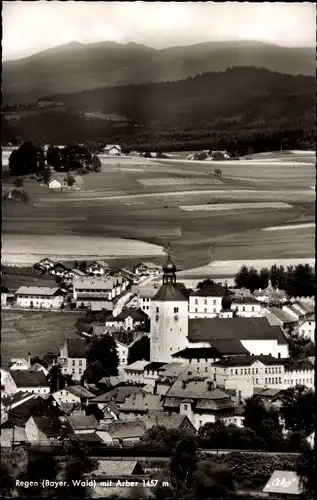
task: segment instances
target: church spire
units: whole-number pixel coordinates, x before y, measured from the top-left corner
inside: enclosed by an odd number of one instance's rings
[[[176,284],[176,267],[171,258],[171,246],[169,241],[167,251],[167,258],[166,262],[163,267],[163,284]]]

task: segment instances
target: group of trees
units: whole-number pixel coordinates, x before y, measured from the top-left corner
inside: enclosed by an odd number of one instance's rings
[[[51,177],[51,167],[57,171],[64,172],[76,171],[81,174],[89,173],[89,171],[97,172],[101,172],[101,161],[97,154],[101,148],[95,143],[89,143],[85,146],[71,143],[62,148],[55,146],[49,146],[47,152],[45,153],[43,144],[39,142],[32,142],[28,141],[23,143],[15,150],[11,154],[9,158],[9,168],[11,175],[18,176],[34,174],[41,180],[45,182],[49,181]]]
[[[273,286],[278,288],[287,292],[289,296],[297,297],[310,296],[315,296],[315,273],[312,267],[307,264],[300,264],[296,266],[290,266],[286,267],[273,265],[270,269],[264,268],[259,272],[252,267],[243,266],[237,274],[235,278],[235,283],[237,287],[242,288],[242,287],[250,289],[251,292],[259,288],[263,289],[267,287],[270,278]]]

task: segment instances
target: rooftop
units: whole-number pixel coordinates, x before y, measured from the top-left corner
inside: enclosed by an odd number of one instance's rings
[[[134,394],[129,396],[126,400],[121,407],[121,411],[131,411],[129,412],[138,411],[159,410],[163,409],[161,398],[161,396],[152,394],[143,393],[139,394]]]
[[[91,392],[89,391],[84,387],[80,385],[72,385],[74,386],[69,386],[65,387],[66,390],[71,393],[79,397],[86,398],[93,398],[96,396]]]
[[[188,302],[188,300],[176,286],[171,284],[163,284],[155,295],[152,299],[154,301],[158,301],[169,302],[167,301],[175,302],[179,302],[184,301]]]
[[[141,309],[128,308],[128,309],[123,310],[119,315],[115,317],[115,321],[122,321],[129,317],[130,317],[136,321],[144,321],[147,316]]]
[[[70,358],[81,358],[83,359],[87,357],[87,353],[89,345],[87,344],[85,340],[81,338],[76,338],[78,339],[66,339],[68,356]]]
[[[180,398],[190,398],[195,400],[199,399],[218,400],[224,400],[231,403],[231,398],[224,392],[214,387],[213,381],[208,377],[199,376],[191,379],[183,380],[177,379],[167,392],[165,397]]]
[[[267,311],[274,316],[279,320],[284,323],[294,323],[294,317],[293,317],[286,312],[281,309],[280,309],[277,307],[269,307],[268,306]]]
[[[144,367],[146,371],[156,371],[160,370],[164,366],[166,366],[166,363],[162,362],[150,362]]]
[[[245,318],[236,317],[232,318],[207,318],[189,319],[188,339],[191,341],[207,341],[217,348],[212,341],[217,340],[227,340],[231,339],[244,340],[260,340],[264,339],[277,340],[279,344],[286,344],[287,342],[285,335],[279,326],[270,326],[267,318],[261,317]]]
[[[19,371],[21,370],[11,370],[10,374],[18,388],[31,387],[49,387],[48,381],[46,377],[42,371],[36,371],[32,372],[25,370]]]
[[[141,393],[140,387],[134,386],[120,386],[109,391],[103,394],[96,397],[89,402],[94,403],[105,403],[114,402],[119,404],[123,404],[127,397],[128,397],[132,394],[136,394]]]
[[[126,366],[125,369],[125,370],[129,370],[142,371],[142,373],[145,367],[145,366],[149,364],[149,361],[143,360],[138,360],[131,364]]]
[[[61,293],[60,288],[56,287],[46,287],[26,286],[22,286],[16,291],[16,295],[29,295],[34,296],[32,295],[43,296],[53,296],[58,293]]]
[[[221,355],[217,349],[213,347],[206,347],[198,348],[192,347],[194,348],[186,348],[171,355],[172,358],[196,359],[208,359],[212,358],[213,359],[221,357]]]
[[[57,437],[73,432],[68,422],[66,417],[61,417],[55,416],[53,413],[48,415],[42,416],[33,416],[34,421],[39,430],[49,437]]]
[[[113,439],[126,439],[135,437],[139,437],[143,436],[146,430],[146,426],[142,420],[127,420],[125,421],[117,421],[107,424],[99,425],[99,430],[106,430],[110,434]]]
[[[73,430],[84,430],[91,429],[96,430],[98,427],[98,423],[95,417],[92,415],[72,414],[74,415],[72,415],[68,417],[68,421]]]
[[[253,356],[243,355],[241,356],[236,356],[224,358],[219,360],[212,365],[215,366],[229,367],[240,366],[252,366],[255,362],[259,361],[265,365],[282,365],[284,364],[283,360],[269,355],[265,355]]]

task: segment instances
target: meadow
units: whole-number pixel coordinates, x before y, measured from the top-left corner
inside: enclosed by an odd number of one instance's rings
[[[81,313],[76,312],[55,312],[47,311],[43,312],[14,310],[2,310],[1,319],[2,320],[1,331],[2,342],[1,349],[1,367],[6,367],[12,357],[18,358],[22,357],[27,359],[29,352],[33,358],[35,355],[40,357],[49,352],[58,352],[59,348],[63,346],[66,338],[79,338],[76,332],[75,323]]]
[[[162,259],[162,248],[171,242],[174,258],[181,269],[190,269],[205,265],[212,259],[223,261],[259,259],[281,259],[300,258],[305,260],[314,256],[314,227],[309,227],[288,231],[262,231],[262,229],[304,220],[309,223],[314,221],[315,192],[310,187],[315,184],[315,156],[295,153],[281,156],[278,152],[275,158],[218,162],[199,162],[187,161],[173,157],[169,160],[134,158],[111,158],[101,155],[102,172],[84,176],[84,188],[80,191],[65,193],[54,193],[30,180],[25,182],[25,188],[29,194],[32,203],[28,206],[11,203],[3,203],[3,258],[5,263],[10,255],[26,256],[41,252],[45,255],[58,253],[63,260],[72,256],[88,254],[108,258],[119,251],[109,238],[123,238],[128,240],[123,243],[119,241],[125,255],[135,255],[133,239],[155,245],[139,249],[138,255]],[[187,208],[202,205],[213,207],[237,202],[242,208],[238,210],[233,206],[225,210],[196,210]],[[213,173],[216,168],[220,168],[223,176],[218,180]],[[248,203],[266,203],[259,209]],[[300,161],[306,156],[310,158],[309,162]]]

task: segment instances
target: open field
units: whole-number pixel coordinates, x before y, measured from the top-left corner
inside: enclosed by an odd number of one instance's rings
[[[66,338],[77,338],[76,330],[74,325],[81,313],[74,312],[53,312],[49,311],[45,312],[27,311],[2,310],[2,322],[1,333],[2,341],[1,350],[2,360],[1,365],[5,368],[12,357],[22,357],[27,358],[29,352],[34,356],[41,356],[49,352],[55,352],[62,346]]]
[[[33,203],[27,206],[16,203],[3,203],[3,260],[7,263],[9,258],[16,260],[26,256],[57,255],[60,261],[82,256],[110,258],[118,254],[127,255],[135,254],[135,242],[119,240],[114,247],[109,238],[120,238],[145,241],[159,246],[139,246],[137,255],[157,258],[163,255],[161,248],[171,242],[175,259],[179,267],[185,269],[202,266],[212,260],[275,259],[296,258],[306,259],[314,257],[314,227],[289,231],[261,231],[265,228],[303,222],[314,223],[315,192],[310,188],[315,182],[314,158],[311,154],[311,163],[284,162],[279,161],[265,162],[242,160],[235,162],[199,162],[134,158],[102,158],[102,173],[84,176],[84,190],[67,193],[53,193],[33,181],[27,180],[24,185]],[[237,203],[244,208],[216,211],[185,211],[180,207],[194,207],[198,205],[216,206]],[[213,168],[220,168],[223,174],[222,185],[214,184]],[[248,203],[265,203],[259,211]],[[274,208],[277,203],[280,209]]]

